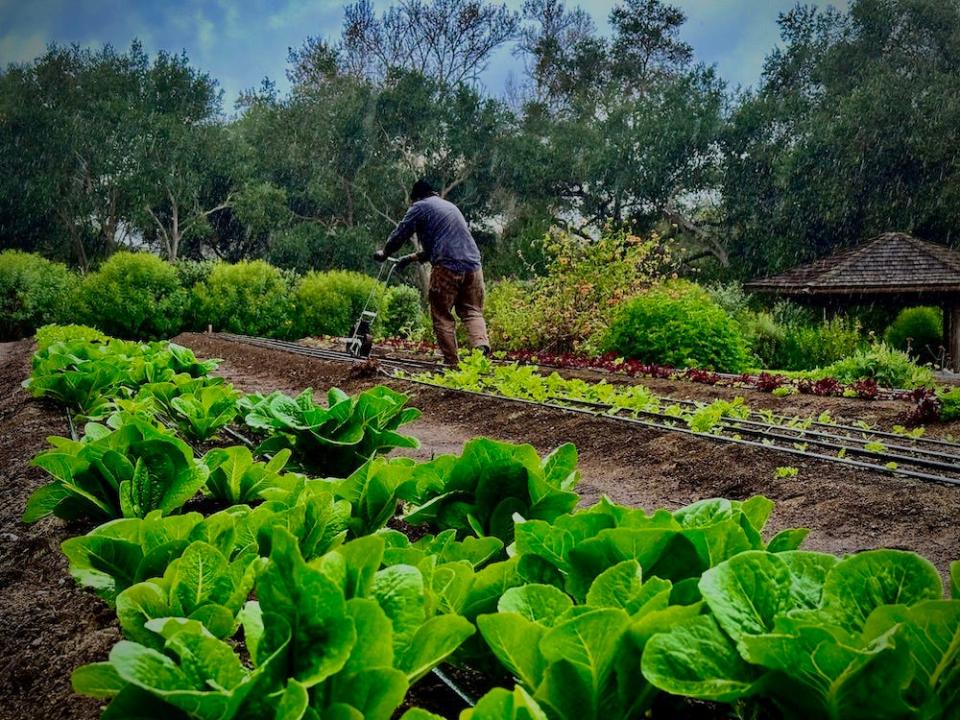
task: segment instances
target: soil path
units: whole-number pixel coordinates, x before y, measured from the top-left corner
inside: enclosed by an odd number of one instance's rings
[[[19,522],[27,499],[33,490],[46,482],[43,472],[29,464],[34,455],[47,447],[45,437],[52,435],[69,435],[65,414],[53,405],[30,398],[20,385],[29,373],[32,342],[0,343],[0,534],[0,720],[50,719],[85,720],[99,717],[100,702],[74,696],[70,686],[70,673],[79,665],[105,659],[111,646],[120,638],[113,611],[93,595],[79,589],[68,574],[67,565],[58,545],[65,539],[87,531],[88,527],[68,527],[58,519],[47,519],[29,526]]]
[[[423,443],[414,456],[428,458],[436,454],[459,451],[465,441],[477,435],[534,444],[542,453],[563,442],[574,442],[579,449],[583,479],[578,489],[588,504],[604,493],[618,501],[650,509],[658,507],[674,508],[702,498],[720,496],[738,500],[762,493],[778,503],[770,524],[770,531],[799,526],[813,529],[805,547],[839,554],[880,546],[914,550],[930,558],[945,575],[950,561],[960,558],[960,489],[887,476],[820,461],[805,461],[793,456],[763,449],[722,444],[701,438],[629,426],[613,421],[460,394],[390,379],[387,383],[411,395],[411,404],[424,410],[424,416],[409,429]],[[176,339],[204,356],[224,358],[219,372],[246,391],[280,389],[293,394],[308,386],[322,391],[334,384],[350,392],[385,381],[381,378],[353,378],[347,366],[189,333]],[[776,467],[790,465],[800,469],[796,478],[774,478]],[[837,411],[844,408],[834,399]]]

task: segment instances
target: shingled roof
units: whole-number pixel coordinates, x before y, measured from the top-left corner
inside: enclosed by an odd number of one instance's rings
[[[944,246],[915,238],[906,234],[889,232],[880,235],[856,246],[778,275],[754,281],[746,285],[748,291],[771,292],[790,295],[928,294],[960,292],[960,253]]]

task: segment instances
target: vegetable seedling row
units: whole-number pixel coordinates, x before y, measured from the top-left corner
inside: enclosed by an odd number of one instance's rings
[[[860,468],[893,476],[909,477],[956,486],[960,485],[960,477],[931,473],[899,467],[889,467],[886,463],[900,463],[948,470],[960,476],[960,467],[956,455],[917,448],[896,447],[927,456],[920,458],[867,449],[861,445],[848,446],[819,440],[807,430],[750,420],[751,427],[733,427],[726,424],[733,419],[725,417],[719,423],[720,427],[734,433],[766,438],[766,442],[753,441],[716,432],[698,432],[678,425],[675,417],[650,411],[632,411],[652,419],[647,420],[611,413],[613,406],[579,400],[550,403],[506,396],[495,392],[482,392],[451,387],[403,376],[404,381],[462,393],[601,417],[669,432],[678,432],[723,442],[743,445]],[[244,344],[285,351],[318,359],[355,364],[363,361],[342,352],[311,347],[285,341],[223,333],[218,333],[217,337]],[[374,356],[381,365],[397,368],[438,369],[438,364],[425,361],[392,357]],[[820,446],[874,458],[884,463],[866,462],[830,454],[809,452],[793,446],[801,443]],[[812,423],[831,428],[846,428],[870,436],[886,436],[904,440],[902,435],[869,431],[851,426],[842,426],[825,423]],[[582,407],[571,407],[570,402],[583,406],[593,404],[603,408],[603,412]],[[927,441],[957,449],[958,445],[940,441]],[[669,402],[699,407],[694,401],[673,401]],[[780,435],[778,431],[790,430],[798,435]],[[792,445],[776,444],[776,440],[788,442]],[[851,436],[850,442],[860,442]]]

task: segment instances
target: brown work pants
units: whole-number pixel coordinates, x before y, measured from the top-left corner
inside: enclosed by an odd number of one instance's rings
[[[482,313],[484,301],[484,284],[482,270],[464,273],[458,273],[441,266],[432,266],[429,291],[429,302],[435,335],[446,364],[453,366],[458,365],[458,352],[455,320],[451,310],[455,309],[457,317],[465,324],[471,346],[475,348],[490,348],[485,321]]]

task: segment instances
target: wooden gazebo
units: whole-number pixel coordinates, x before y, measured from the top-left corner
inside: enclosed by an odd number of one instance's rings
[[[960,253],[941,245],[918,239],[902,233],[884,233],[856,246],[778,275],[754,281],[744,286],[751,292],[773,293],[799,300],[826,305],[842,305],[882,303],[896,307],[916,305],[933,305],[942,307],[944,312],[944,343],[953,371],[960,371]]]

